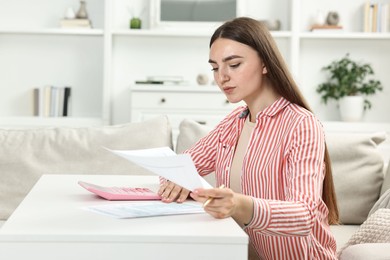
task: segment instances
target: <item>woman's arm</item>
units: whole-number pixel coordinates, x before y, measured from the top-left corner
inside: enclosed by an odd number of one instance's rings
[[[300,122],[292,133],[289,147],[287,151],[286,160],[286,165],[284,165],[282,175],[285,176],[284,198],[280,200],[274,200],[254,199],[254,204],[253,219],[247,226],[260,231],[271,235],[300,236],[304,236],[309,234],[315,222],[322,219],[327,218],[327,209],[321,198],[322,192],[322,186],[324,175],[324,160],[325,140],[323,130],[321,125],[315,117],[309,116]]]

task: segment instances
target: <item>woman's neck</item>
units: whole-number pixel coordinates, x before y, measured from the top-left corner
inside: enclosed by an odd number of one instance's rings
[[[256,115],[263,110],[274,103],[274,102],[280,98],[280,95],[279,95],[274,91],[272,87],[264,87],[261,92],[252,99],[248,100],[244,100],[247,105],[250,112],[249,117],[250,115],[250,121],[252,122],[256,122]]]

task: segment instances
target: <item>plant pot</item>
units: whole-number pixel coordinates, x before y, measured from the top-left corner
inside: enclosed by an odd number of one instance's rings
[[[342,121],[350,122],[354,122],[361,121],[363,116],[364,108],[364,100],[362,96],[348,96],[341,98],[339,101],[339,108],[340,114]]]

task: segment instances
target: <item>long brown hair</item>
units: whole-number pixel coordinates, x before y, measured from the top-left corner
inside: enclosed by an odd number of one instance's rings
[[[210,47],[217,38],[224,38],[236,41],[251,47],[256,51],[267,69],[267,77],[270,81],[274,89],[278,94],[291,102],[311,111],[310,107],[304,98],[288,69],[280,52],[273,38],[264,24],[256,20],[246,17],[240,17],[226,22],[215,31],[210,40]],[[325,175],[323,185],[322,199],[327,206],[329,211],[328,220],[330,224],[336,224],[339,220],[339,215],[334,186],[330,159],[328,151],[325,143],[325,153],[324,157],[325,167]]]

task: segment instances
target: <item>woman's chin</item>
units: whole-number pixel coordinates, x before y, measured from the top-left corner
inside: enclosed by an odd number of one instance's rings
[[[242,99],[233,98],[229,98],[228,96],[227,100],[228,102],[234,104],[238,103],[242,101]]]

